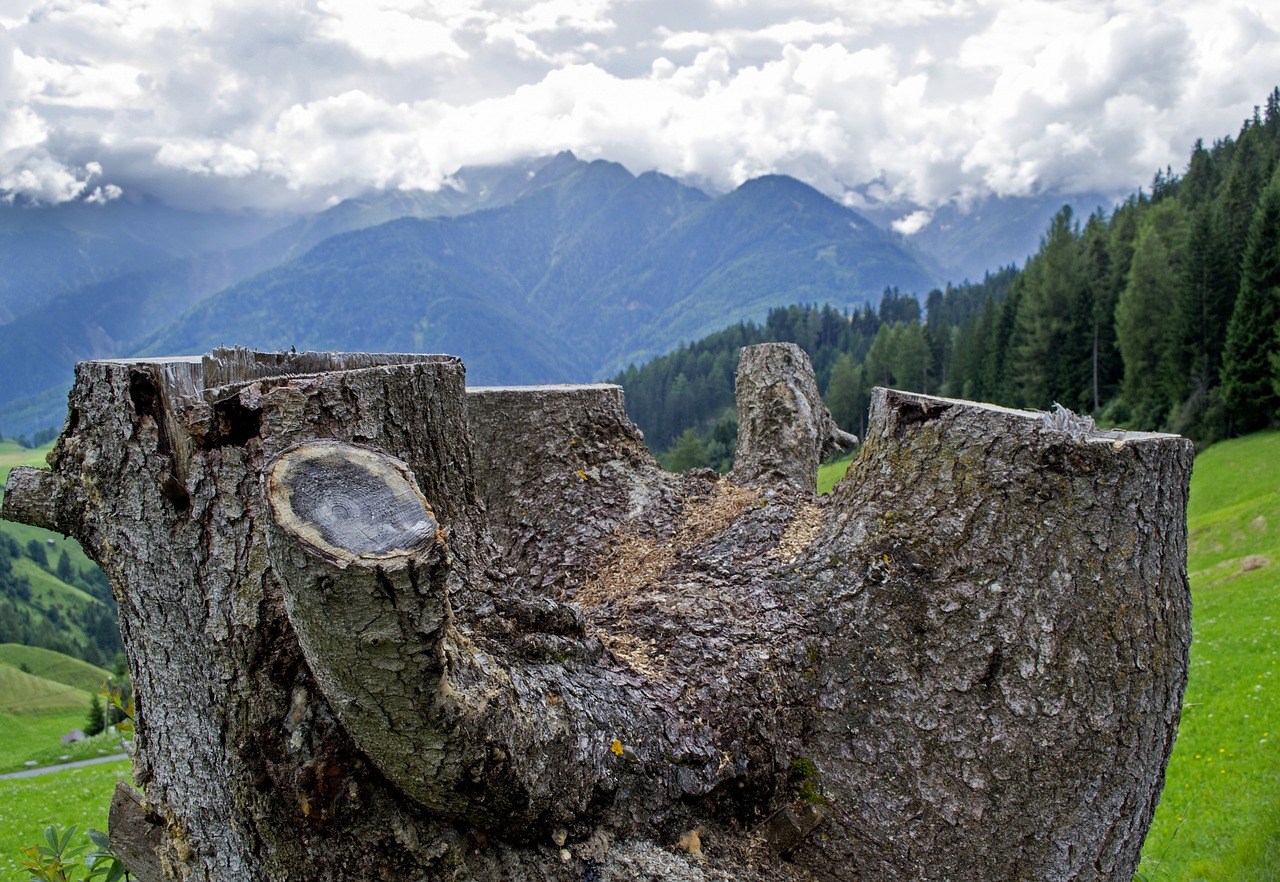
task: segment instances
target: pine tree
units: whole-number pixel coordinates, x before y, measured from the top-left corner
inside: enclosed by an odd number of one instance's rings
[[[957,364],[951,376],[952,393],[971,400],[990,400],[993,396],[987,383],[984,368],[987,353],[994,344],[993,339],[999,309],[992,294],[988,291],[980,313],[965,326],[957,346],[958,354]]]
[[[1130,268],[1129,280],[1116,307],[1116,336],[1124,363],[1123,393],[1136,423],[1142,428],[1155,429],[1164,423],[1171,401],[1171,387],[1178,387],[1170,369],[1170,304],[1176,300],[1180,285],[1179,265],[1185,225],[1177,203],[1170,200],[1152,208],[1142,222]]]
[[[1227,250],[1228,269],[1233,279],[1238,279],[1242,270],[1244,254],[1248,244],[1252,223],[1261,193],[1270,178],[1274,163],[1273,149],[1260,126],[1247,123],[1232,149],[1229,168],[1219,194],[1215,200],[1217,215],[1216,221],[1220,228],[1220,238]]]
[[[1179,377],[1181,385],[1176,391],[1175,400],[1202,399],[1208,391],[1219,385],[1222,354],[1238,281],[1232,278],[1228,267],[1225,248],[1219,238],[1211,207],[1206,203],[1195,210],[1191,220],[1181,282],[1174,308],[1170,346],[1174,372]]]
[[[892,387],[895,383],[895,377],[893,372],[895,339],[892,331],[893,325],[882,324],[874,337],[864,362],[867,382],[875,386]]]
[[[1110,231],[1104,213],[1099,209],[1092,214],[1086,224],[1080,240],[1081,270],[1086,291],[1088,314],[1086,319],[1089,338],[1089,360],[1085,400],[1081,405],[1082,410],[1100,411],[1103,400],[1111,398],[1122,373],[1122,365],[1116,345],[1114,319],[1117,292],[1112,290],[1110,268],[1112,263]]]
[[[1016,404],[1010,373],[1011,355],[1014,351],[1016,342],[1015,335],[1024,287],[1024,275],[1020,273],[1013,282],[1003,302],[999,305],[994,328],[990,338],[990,345],[985,355],[982,368],[983,384],[987,391],[985,397],[995,403],[1010,405]]]
[[[685,430],[678,438],[675,445],[667,457],[666,467],[672,472],[684,472],[694,468],[706,467],[706,459],[702,441],[696,429],[691,427]]]
[[[858,432],[854,427],[859,421],[859,411],[863,380],[862,366],[856,363],[850,353],[842,353],[835,361],[824,398],[827,405],[838,425],[849,431]]]
[[[1197,139],[1193,148],[1187,171],[1179,185],[1179,199],[1187,209],[1194,210],[1207,203],[1211,197],[1217,183],[1216,176],[1216,165],[1210,152],[1204,146],[1202,139]]]
[[[932,375],[933,355],[921,324],[914,322],[895,323],[892,329],[893,345],[892,372],[897,386],[903,390],[925,393],[932,393]]]
[[[90,708],[85,722],[84,731],[85,735],[90,737],[99,734],[105,730],[106,724],[105,711],[100,696],[94,695],[91,700]]]
[[[1265,427],[1276,414],[1280,396],[1274,384],[1275,371],[1271,357],[1280,350],[1280,341],[1277,337],[1277,324],[1280,319],[1280,172],[1273,175],[1262,195],[1250,227],[1240,280],[1240,288],[1229,324],[1223,358],[1223,397],[1230,428],[1233,432],[1244,433]]]
[[[75,573],[73,568],[67,551],[63,549],[60,554],[56,568],[56,574],[59,579],[66,583],[71,583],[75,577]]]
[[[31,538],[26,545],[26,556],[46,570],[50,567],[45,546],[43,542],[36,538]]]
[[[1079,231],[1069,206],[1064,206],[1054,217],[1037,253],[1028,263],[1023,272],[1023,296],[1017,318],[1012,376],[1014,397],[1017,403],[1046,408],[1057,400],[1075,408],[1086,389],[1077,387],[1088,374],[1091,347],[1090,322],[1080,304],[1087,292],[1078,249]]]

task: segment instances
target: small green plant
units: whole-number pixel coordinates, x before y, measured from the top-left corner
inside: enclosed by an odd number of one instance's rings
[[[132,696],[112,681],[109,680],[102,685],[100,694],[106,698],[109,708],[115,709],[107,714],[118,731],[123,733],[132,732],[134,716],[134,704]]]
[[[110,851],[107,834],[92,829],[88,831],[89,844],[72,844],[79,825],[73,825],[62,833],[52,824],[44,829],[45,844],[37,844],[21,850],[27,859],[21,865],[31,877],[48,882],[87,882],[99,879],[110,882],[131,878],[118,858]]]

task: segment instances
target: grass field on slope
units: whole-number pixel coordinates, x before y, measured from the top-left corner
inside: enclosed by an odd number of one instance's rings
[[[86,694],[79,699],[76,707],[53,711],[14,713],[0,712],[0,773],[21,770],[29,760],[38,760],[41,755],[52,755],[56,757],[61,751],[60,738],[72,730],[84,727],[88,714],[90,697]]]
[[[103,682],[111,676],[110,672],[78,659],[46,649],[10,643],[0,645],[0,664],[8,664],[48,680],[74,687],[88,693],[97,694]]]
[[[830,493],[834,486],[844,475],[854,457],[852,453],[820,465],[817,476],[818,492],[822,494]]]
[[[1280,506],[1280,433],[1268,432],[1213,445],[1197,457],[1193,472],[1189,516],[1189,572],[1193,596],[1193,641],[1190,676],[1179,733],[1156,818],[1148,837],[1138,878],[1153,882],[1207,880],[1280,880]]]
[[[53,444],[34,449],[24,448],[14,441],[4,439],[0,444],[0,490],[7,479],[10,470],[14,467],[20,465],[42,466],[46,465],[45,457]]]
[[[8,664],[0,664],[0,713],[19,714],[64,711],[79,708],[82,714],[87,713],[91,696],[94,692],[45,679]]]

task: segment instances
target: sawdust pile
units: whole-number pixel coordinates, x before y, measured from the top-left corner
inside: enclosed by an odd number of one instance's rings
[[[778,545],[769,551],[769,557],[789,563],[797,559],[800,554],[809,548],[817,537],[823,523],[822,509],[814,503],[807,503],[797,508],[793,519],[780,539]]]
[[[572,599],[585,608],[616,601],[633,596],[648,586],[655,584],[674,563],[681,552],[698,545],[729,527],[739,517],[758,503],[761,497],[758,490],[738,486],[722,478],[709,495],[695,498],[687,502],[672,540],[661,544],[653,540],[636,536],[623,536],[602,560],[597,572],[578,587]]]

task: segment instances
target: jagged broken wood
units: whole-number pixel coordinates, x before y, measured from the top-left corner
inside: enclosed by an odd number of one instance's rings
[[[1096,432],[1076,421],[879,389],[862,453],[829,499],[811,493],[819,453],[844,440],[821,405],[806,357],[788,346],[747,350],[738,381],[742,450],[732,476],[665,474],[646,452],[614,386],[464,390],[462,363],[449,357],[220,351],[202,358],[81,363],[51,470],[14,470],[2,514],[76,535],[112,580],[137,696],[135,775],[146,796],[112,832],[156,855],[146,872],[197,880],[566,879],[1131,879],[1178,722],[1190,638],[1184,520],[1191,445],[1172,436]]]

